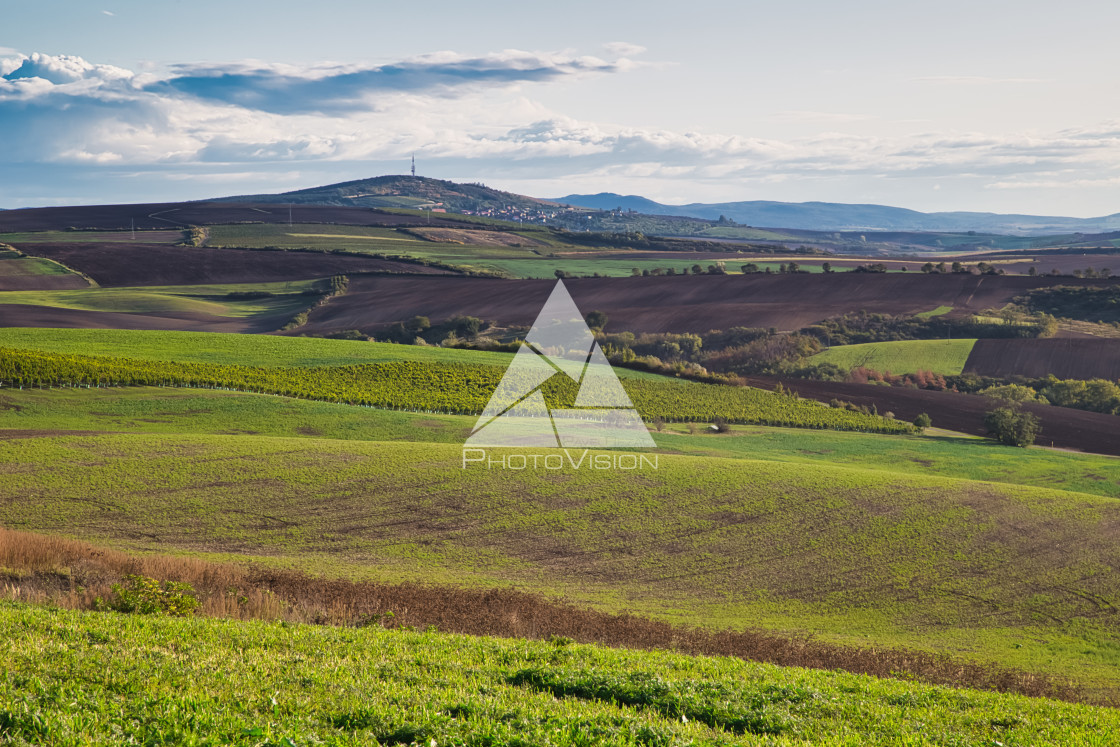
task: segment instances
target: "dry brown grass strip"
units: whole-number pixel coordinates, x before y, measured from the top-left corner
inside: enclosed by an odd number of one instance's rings
[[[545,639],[555,636],[615,647],[675,650],[683,653],[728,656],[780,665],[833,670],[1083,702],[1087,696],[1072,684],[1018,670],[956,660],[944,655],[898,648],[865,648],[826,643],[807,636],[786,636],[760,631],[707,631],[626,614],[610,614],[553,601],[539,595],[504,589],[483,590],[416,584],[385,584],[316,578],[295,572],[209,562],[191,557],[133,555],[68,539],[0,528],[0,595],[17,600],[85,610],[94,609],[96,597],[108,598],[113,585],[130,573],[189,584],[197,591],[202,613],[209,616],[359,626],[378,624],[391,628],[436,626],[440,631],[477,635]]]

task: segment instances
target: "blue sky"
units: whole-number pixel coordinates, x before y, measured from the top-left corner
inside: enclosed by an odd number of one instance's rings
[[[1120,212],[1120,48],[1113,39],[1120,12],[1115,2],[965,2],[648,2],[486,3],[270,2],[40,0],[0,7],[0,207],[195,198],[296,188],[406,170],[413,151],[423,175],[470,181],[548,198],[577,191],[636,193],[667,202],[761,199],[883,203],[923,210],[972,210],[1089,216]]]

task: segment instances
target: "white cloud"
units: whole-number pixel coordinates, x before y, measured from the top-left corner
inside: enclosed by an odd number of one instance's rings
[[[510,50],[476,57],[441,51],[388,65],[329,63],[306,67],[255,62],[174,68],[169,75],[140,74],[74,57],[37,54],[0,59],[0,163],[74,164],[89,167],[197,166],[190,179],[203,179],[202,173],[255,173],[265,168],[290,170],[298,165],[396,161],[414,151],[427,162],[472,164],[472,169],[524,176],[627,178],[770,184],[793,180],[890,177],[955,178],[972,175],[996,190],[1115,186],[1114,173],[1120,173],[1120,121],[1055,132],[923,132],[885,137],[823,131],[808,137],[782,139],[616,125],[570,118],[532,99],[529,84],[624,72],[624,55],[642,51],[635,44],[607,44],[611,58]],[[786,110],[775,117],[820,124],[856,122],[860,115]]]

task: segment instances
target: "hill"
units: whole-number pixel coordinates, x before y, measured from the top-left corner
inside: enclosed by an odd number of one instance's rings
[[[969,212],[941,212],[927,213],[901,208],[871,204],[853,204],[818,202],[791,203],[761,200],[717,203],[693,203],[682,205],[665,205],[639,196],[599,193],[592,195],[573,194],[555,199],[556,203],[602,210],[621,209],[656,215],[672,215],[717,221],[721,216],[746,225],[829,231],[860,230],[893,231],[970,231],[1015,234],[1038,234],[1076,232],[1108,232],[1120,229],[1120,213],[1085,219],[1067,217]]]
[[[555,213],[562,209],[556,203],[489,188],[481,184],[464,184],[424,177],[403,175],[387,175],[274,194],[247,195],[218,198],[217,202],[258,203],[287,203],[374,208],[396,207],[425,209],[438,208],[452,212],[538,220],[544,215]]]
[[[1120,506],[1115,499],[1059,490],[840,466],[661,454],[657,470],[646,469],[623,481],[612,471],[463,469],[460,444],[349,441],[240,435],[112,434],[26,434],[3,442],[0,457],[8,500],[0,505],[0,523],[9,528],[71,536],[110,546],[253,562],[327,577],[444,583],[479,588],[512,586],[612,611],[628,611],[719,630],[748,624],[776,631],[812,631],[833,642],[913,647],[964,655],[973,660],[1072,677],[1114,692],[1118,685],[1111,642],[1116,624],[1111,610],[1120,588],[1114,573]]]

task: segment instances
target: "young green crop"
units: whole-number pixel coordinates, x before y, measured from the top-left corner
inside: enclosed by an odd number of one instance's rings
[[[786,668],[731,659],[422,632],[128,616],[111,613],[78,613],[0,603],[0,740],[13,744],[103,745],[142,744],[338,745],[555,745],[559,747],[703,747],[797,743],[822,745],[1031,744],[1104,745],[1120,741],[1120,717],[1115,710],[971,690],[957,690],[842,673]]]

